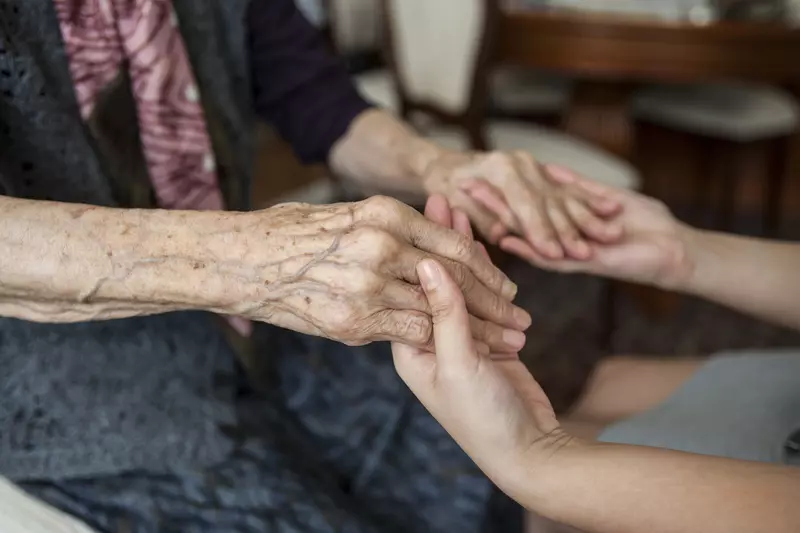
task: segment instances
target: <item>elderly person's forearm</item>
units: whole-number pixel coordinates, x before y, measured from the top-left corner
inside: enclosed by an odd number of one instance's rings
[[[202,310],[243,317],[356,345],[379,340],[399,340],[424,347],[431,342],[429,308],[412,273],[417,262],[426,257],[439,257],[459,280],[472,313],[475,338],[494,351],[517,351],[524,340],[508,345],[506,330],[519,331],[530,326],[530,315],[509,302],[517,288],[471,242],[452,230],[431,223],[414,210],[390,198],[379,197],[359,203],[330,205],[286,204],[261,211],[246,213],[115,209],[0,197],[0,314],[34,321],[67,322],[116,318],[182,310]]]
[[[423,180],[427,167],[438,157],[444,153],[443,149],[416,134],[411,127],[384,110],[370,109],[360,114],[352,123],[346,135],[335,144],[330,156],[330,165],[335,172],[342,177],[358,183],[369,191],[391,191],[419,195],[423,195],[425,191]]]
[[[127,317],[179,310],[224,308],[224,293],[232,289],[214,265],[218,253],[223,251],[220,240],[227,229],[232,235],[239,214],[215,212],[170,212],[158,210],[131,210],[0,197],[0,315],[44,322],[69,322]]]

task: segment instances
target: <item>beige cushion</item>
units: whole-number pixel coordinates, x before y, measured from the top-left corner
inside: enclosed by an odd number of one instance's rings
[[[788,94],[776,88],[757,85],[725,84],[677,86],[671,85],[655,86],[642,90],[634,99],[634,111],[637,117],[661,125],[697,134],[744,142],[786,135],[792,133],[798,126],[800,115],[796,101]]]
[[[388,4],[394,59],[408,97],[415,101],[428,103],[444,111],[456,114],[463,113],[469,103],[477,58],[482,39],[486,12],[486,0],[390,0]]]
[[[389,71],[385,70],[377,70],[359,74],[354,77],[354,82],[360,94],[369,102],[377,106],[393,112],[397,114],[399,108],[398,99],[398,94],[392,77]]]
[[[508,122],[493,122],[487,129],[488,141],[493,149],[508,151],[519,150],[531,153],[539,162],[563,165],[590,179],[620,188],[639,189],[641,184],[638,172],[627,162],[576,138],[547,128],[533,125]],[[462,130],[442,127],[425,132],[426,137],[443,146],[456,150],[464,150],[469,148],[469,143]]]
[[[499,69],[492,78],[491,95],[494,107],[502,112],[517,113],[558,113],[567,106],[572,91],[572,82],[569,78],[532,69]]]
[[[0,478],[0,532],[5,533],[94,533],[89,527],[64,513],[29,495],[4,478]]]
[[[684,19],[692,14],[692,9],[695,9],[703,3],[694,0],[562,0],[548,0],[548,6],[558,9],[572,10],[581,13],[595,13],[608,14],[647,19],[657,19],[675,21]]]

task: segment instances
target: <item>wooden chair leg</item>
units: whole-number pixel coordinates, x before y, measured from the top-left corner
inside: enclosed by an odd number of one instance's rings
[[[764,186],[764,199],[762,207],[762,229],[765,237],[779,237],[781,227],[783,206],[782,201],[790,151],[791,137],[783,137],[773,141],[769,154],[769,162],[767,166],[767,174]]]
[[[695,181],[693,194],[694,195],[692,208],[698,224],[707,227],[714,222],[711,215],[714,211],[715,204],[714,199],[714,192],[719,183],[721,177],[719,173],[719,159],[716,155],[717,142],[713,139],[703,138],[700,144],[701,149],[699,169],[699,175]]]
[[[738,198],[743,167],[748,163],[748,159],[753,153],[754,144],[750,143],[720,142],[715,151],[715,158],[717,158],[720,177],[721,193],[717,229],[731,233],[734,229]]]
[[[601,284],[599,299],[599,321],[598,340],[600,349],[604,354],[614,355],[614,334],[617,326],[616,317],[619,283],[613,280],[608,280],[600,279]]]

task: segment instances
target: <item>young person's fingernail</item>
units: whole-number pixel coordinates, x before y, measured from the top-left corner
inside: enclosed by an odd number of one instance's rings
[[[518,350],[524,347],[526,340],[525,334],[519,331],[507,329],[503,331],[502,336],[503,341],[511,348],[515,350]]]
[[[432,260],[426,259],[421,262],[420,267],[420,276],[423,287],[427,290],[434,290],[441,284],[441,275],[438,267]]]
[[[547,255],[548,255],[553,259],[559,259],[563,258],[563,250],[561,246],[551,241],[545,241],[543,244],[543,250],[546,250]]]
[[[579,241],[575,243],[575,250],[577,254],[582,258],[588,257],[591,253],[591,250],[588,244],[583,241]]]

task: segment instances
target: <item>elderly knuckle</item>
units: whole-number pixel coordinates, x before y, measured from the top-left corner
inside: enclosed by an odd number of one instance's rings
[[[473,240],[467,236],[459,234],[454,241],[454,250],[455,258],[461,262],[465,262],[469,260],[473,257],[475,249],[475,244]]]
[[[409,342],[420,345],[428,343],[432,336],[432,325],[428,317],[415,315],[408,318],[400,324],[399,333],[401,338],[405,339]]]
[[[508,165],[511,159],[508,152],[497,150],[493,150],[486,155],[486,159],[490,164],[499,165]]]
[[[465,266],[458,263],[452,263],[448,266],[448,270],[454,282],[463,290],[468,290],[472,288],[472,277]]]
[[[500,151],[496,151],[489,153],[486,157],[486,163],[494,172],[498,177],[507,178],[516,173],[516,165],[513,157],[509,153]]]
[[[390,221],[398,217],[402,212],[402,203],[395,199],[384,195],[380,195],[369,198],[363,202],[364,210],[367,217],[372,220],[383,221],[389,220]]]
[[[339,313],[336,313],[334,317],[329,324],[329,330],[339,338],[345,339],[349,337],[351,333],[355,330],[356,322],[351,315]]]
[[[379,276],[370,272],[363,272],[362,274],[351,279],[353,292],[361,297],[372,297],[381,293],[385,287],[385,281]]]
[[[491,315],[491,316],[498,317],[504,316],[509,309],[509,304],[504,300],[492,294],[492,295],[487,297],[487,307]]]
[[[377,227],[369,226],[365,226],[359,228],[353,232],[353,238],[366,253],[375,257],[384,258],[392,255],[397,252],[399,244],[394,236],[389,232]]]
[[[351,342],[360,342],[363,336],[361,334],[364,326],[362,318],[357,310],[340,306],[334,306],[331,311],[327,329],[333,337],[346,343]]]

